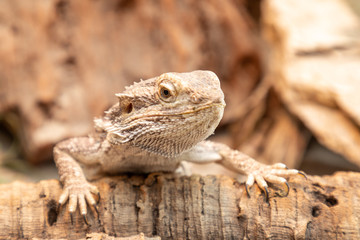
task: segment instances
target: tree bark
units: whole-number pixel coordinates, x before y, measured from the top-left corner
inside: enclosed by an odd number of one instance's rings
[[[16,182],[0,185],[0,238],[40,238],[44,239],[57,238],[76,239],[95,236],[94,233],[103,233],[107,236],[126,237],[142,233],[147,237],[159,236],[163,239],[360,239],[360,173],[348,172],[339,172],[333,175],[321,177],[313,176],[306,180],[299,176],[289,179],[291,189],[288,196],[284,198],[284,190],[274,185],[270,185],[270,201],[266,202],[263,194],[257,186],[250,189],[251,198],[247,196],[243,185],[230,177],[222,176],[203,176],[179,177],[167,174],[145,176],[132,175],[104,178],[95,182],[102,195],[98,206],[99,215],[91,208],[87,214],[88,226],[77,211],[72,225],[67,209],[63,206],[57,213],[57,201],[61,191],[61,184],[56,180],[48,180],[35,183]]]

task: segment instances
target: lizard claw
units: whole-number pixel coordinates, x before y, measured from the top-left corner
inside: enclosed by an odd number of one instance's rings
[[[245,189],[249,198],[252,197],[250,195],[249,188],[250,186],[246,183],[245,185]]]
[[[250,198],[250,193],[249,188],[254,184],[255,180],[254,176],[253,174],[249,174],[246,182],[245,187],[248,197]]]
[[[248,196],[250,197],[250,193],[249,189],[255,182],[264,192],[266,200],[267,202],[269,199],[269,195],[268,186],[267,182],[284,185],[285,189],[285,198],[290,193],[290,187],[287,181],[284,177],[287,177],[296,175],[300,175],[307,179],[307,177],[305,173],[301,171],[294,169],[288,169],[283,163],[278,163],[271,166],[261,165],[256,170],[249,174],[245,186],[246,191]]]
[[[97,214],[97,216],[99,216],[99,212],[97,206],[97,204],[94,204],[93,206]]]
[[[264,186],[264,191],[265,197],[267,204],[269,201],[269,194],[268,187],[266,186]]]
[[[71,225],[73,225],[73,213],[71,211],[70,213]]]
[[[286,188],[286,192],[284,196],[285,197],[287,197],[290,191],[290,187],[288,183],[286,182],[285,181]]]
[[[90,226],[90,224],[88,222],[86,215],[82,215],[85,223],[86,225]]]
[[[97,195],[97,199],[96,203],[97,205],[100,201],[100,192],[98,192]]]
[[[307,180],[308,179],[306,174],[302,171],[298,171],[298,174],[302,176]]]

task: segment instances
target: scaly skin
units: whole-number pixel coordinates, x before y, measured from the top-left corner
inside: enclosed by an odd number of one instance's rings
[[[267,181],[284,185],[289,190],[285,177],[300,174],[306,176],[301,172],[294,169],[287,169],[285,165],[280,163],[270,166],[262,164],[242,153],[231,149],[226,145],[204,140],[212,134],[220,121],[225,107],[224,95],[221,89],[219,80],[213,72],[207,71],[196,71],[187,73],[166,73],[154,78],[136,83],[129,87],[122,93],[115,95],[119,98],[119,102],[106,111],[104,117],[95,120],[96,133],[87,137],[74,138],[61,142],[55,146],[54,151],[55,160],[64,189],[59,201],[59,207],[69,201],[69,211],[72,216],[78,206],[86,222],[87,204],[97,207],[93,194],[99,194],[99,190],[85,179],[92,179],[109,174],[117,174],[125,172],[146,173],[165,171],[175,171],[179,166],[180,162],[185,161],[201,163],[216,162],[236,172],[247,175],[246,188],[248,193],[251,186],[256,182],[265,193],[268,199],[268,190]]]

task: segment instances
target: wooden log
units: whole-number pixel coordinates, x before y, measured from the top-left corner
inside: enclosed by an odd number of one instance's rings
[[[203,176],[180,177],[168,174],[148,177],[143,175],[128,175],[104,178],[93,183],[101,190],[101,199],[98,206],[99,215],[91,208],[87,216],[89,225],[85,224],[77,211],[72,225],[66,206],[57,211],[57,200],[61,191],[61,184],[56,180],[48,180],[35,183],[16,182],[0,185],[0,238],[22,238],[57,238],[76,239],[88,237],[88,239],[101,239],[98,234],[112,237],[127,237],[143,233],[145,237],[159,236],[163,239],[304,239],[360,239],[360,173],[348,172],[338,172],[331,176],[313,176],[306,180],[300,176],[289,179],[291,189],[288,196],[284,198],[284,190],[271,184],[269,203],[265,201],[264,194],[256,187],[251,188],[251,199],[247,196],[243,185],[232,178],[224,176]]]

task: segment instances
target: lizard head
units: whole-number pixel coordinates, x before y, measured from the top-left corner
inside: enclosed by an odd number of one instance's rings
[[[119,99],[119,104],[113,106],[106,114],[104,118],[104,128],[108,133],[108,139],[115,143],[129,143],[147,151],[168,157],[175,157],[185,151],[190,149],[199,142],[205,139],[212,134],[222,118],[223,112],[225,106],[224,95],[220,87],[220,82],[216,74],[210,71],[194,71],[187,73],[164,73],[158,77],[139,82],[129,87],[121,94],[116,94]]]

